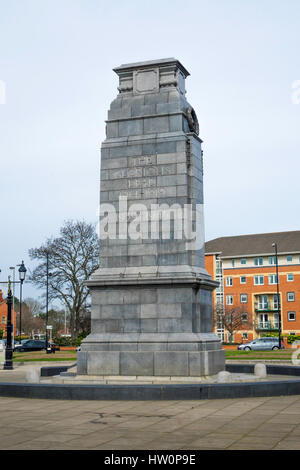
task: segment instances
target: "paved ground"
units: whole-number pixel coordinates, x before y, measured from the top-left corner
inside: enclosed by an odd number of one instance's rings
[[[122,401],[73,401],[26,399],[0,397],[0,449],[64,449],[68,450],[99,449],[113,450],[132,449],[154,450],[235,449],[300,449],[300,396],[295,396],[283,397],[187,401],[148,401],[144,402]]]
[[[278,449],[300,450],[300,396],[293,396],[215,400],[181,401],[73,401],[31,399],[0,397],[0,449],[81,450],[89,449],[118,450],[165,450],[230,449],[255,449],[259,450]],[[14,371],[0,371],[0,381],[24,382],[28,371],[34,364],[16,367]],[[40,368],[42,364],[35,364],[36,369]]]

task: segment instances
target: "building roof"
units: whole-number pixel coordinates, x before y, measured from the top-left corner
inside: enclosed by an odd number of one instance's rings
[[[300,231],[290,231],[286,232],[281,232],[257,234],[223,237],[217,238],[205,243],[205,254],[221,254],[221,257],[233,257],[257,255],[274,255],[274,247],[272,247],[272,243],[277,243],[278,254],[283,253],[300,253]]]

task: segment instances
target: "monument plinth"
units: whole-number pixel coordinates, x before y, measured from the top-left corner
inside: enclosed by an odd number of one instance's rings
[[[212,375],[224,369],[224,354],[219,339],[212,331],[212,291],[218,284],[211,279],[204,266],[203,177],[201,141],[196,113],[186,99],[185,80],[189,73],[178,60],[174,58],[123,65],[113,70],[119,75],[119,94],[111,104],[106,123],[106,137],[101,150],[101,185],[100,206],[101,214],[100,267],[87,283],[92,294],[91,333],[83,342],[77,363],[77,372],[81,375],[188,376]]]

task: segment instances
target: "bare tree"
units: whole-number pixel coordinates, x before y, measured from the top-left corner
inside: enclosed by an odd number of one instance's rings
[[[230,340],[231,343],[233,341],[234,333],[238,331],[246,331],[253,328],[253,318],[252,314],[247,311],[247,309],[241,306],[224,306],[220,303],[215,305],[213,312],[213,318],[215,327],[226,330],[229,334]]]
[[[35,334],[42,332],[45,328],[45,323],[42,318],[38,317],[42,309],[42,305],[39,302],[29,298],[22,301],[22,330],[26,336],[32,336]],[[17,317],[17,325],[19,325],[19,311]]]
[[[33,270],[30,280],[39,288],[46,290],[47,260],[48,255],[50,276],[48,277],[49,301],[59,300],[69,312],[71,337],[76,338],[80,329],[80,313],[86,303],[89,292],[84,283],[98,267],[99,261],[99,240],[94,225],[81,221],[66,221],[60,231],[60,237],[47,239],[46,243],[40,247],[29,250],[29,255],[31,259],[40,261],[40,264]]]

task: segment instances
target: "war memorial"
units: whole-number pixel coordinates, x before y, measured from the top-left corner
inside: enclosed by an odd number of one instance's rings
[[[111,104],[106,123],[106,138],[101,147],[100,220],[99,226],[100,244],[99,268],[86,283],[90,290],[92,306],[91,319],[91,334],[83,340],[76,363],[68,364],[23,367],[23,371],[5,370],[0,378],[0,396],[68,400],[193,400],[300,395],[300,387],[298,349],[293,353],[292,364],[236,363],[225,362],[225,355],[218,337],[213,333],[212,314],[212,293],[217,285],[205,270],[204,261],[203,156],[196,112],[186,99],[185,81],[189,74],[178,60],[172,58],[154,61],[122,65],[114,69],[119,78],[118,96]]]
[[[208,376],[223,370],[225,361],[220,341],[212,330],[212,291],[218,285],[208,274],[204,266],[203,171],[203,155],[196,112],[186,99],[185,83],[189,73],[177,59],[167,59],[123,65],[114,69],[119,78],[118,96],[111,103],[106,124],[106,137],[101,149],[100,242],[100,267],[87,283],[92,296],[92,333],[83,341],[77,362],[78,375],[173,376]]]

